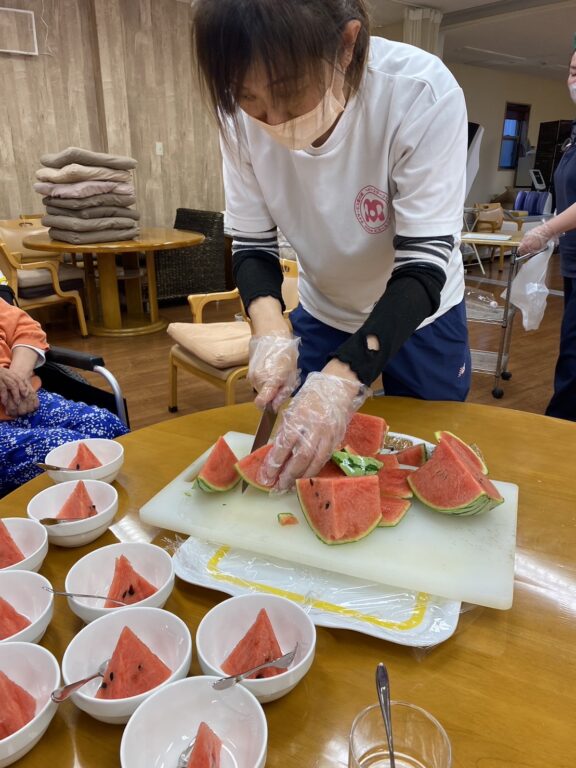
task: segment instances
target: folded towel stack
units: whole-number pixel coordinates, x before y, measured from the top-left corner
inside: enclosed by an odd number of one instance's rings
[[[139,235],[139,214],[132,206],[135,202],[135,193],[132,174],[137,162],[134,158],[101,153],[74,147],[70,147],[56,154],[46,154],[41,157],[42,168],[36,172],[35,191],[43,195],[43,202],[46,207],[46,214],[42,219],[42,225],[49,227],[49,234],[52,239],[75,244],[85,244],[129,240]]]

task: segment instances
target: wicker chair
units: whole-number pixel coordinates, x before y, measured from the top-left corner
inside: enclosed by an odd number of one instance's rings
[[[226,290],[225,271],[225,246],[223,218],[222,212],[177,208],[174,229],[194,231],[204,234],[206,239],[201,245],[190,248],[173,249],[156,253],[155,258],[158,299],[162,300],[186,298],[190,293],[211,293]]]

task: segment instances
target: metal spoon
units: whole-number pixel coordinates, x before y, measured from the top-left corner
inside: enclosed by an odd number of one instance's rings
[[[52,588],[42,585],[43,589],[52,593],[59,596],[74,597],[93,598],[105,600],[111,600],[109,601],[125,607],[127,603],[122,601],[113,599],[106,596],[91,594],[75,593],[55,590]]]
[[[64,701],[80,688],[90,681],[97,677],[103,677],[110,659],[107,659],[100,665],[95,673],[83,679],[55,689],[51,694],[52,701],[56,703],[60,703]]]
[[[293,650],[276,659],[265,663],[236,675],[224,677],[214,682],[211,686],[217,690],[224,690],[234,685],[243,679],[250,676],[263,669],[271,667],[282,669],[288,668],[293,661],[298,648],[298,642]]]
[[[47,517],[42,518],[35,518],[38,522],[47,527],[72,522],[77,522],[84,518],[63,518]]]
[[[73,472],[78,471],[83,471],[72,467],[63,467],[55,465],[43,463],[44,462],[36,462],[36,466],[44,470],[55,471],[69,471]]]
[[[390,768],[395,768],[395,759],[393,741],[391,716],[390,705],[390,689],[388,673],[384,663],[379,663],[376,669],[376,686],[381,710],[383,716],[386,733],[389,756],[389,762]]]

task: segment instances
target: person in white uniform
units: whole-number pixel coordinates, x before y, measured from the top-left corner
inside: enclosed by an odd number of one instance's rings
[[[464,303],[463,265],[459,245],[464,198],[467,145],[467,119],[463,93],[439,58],[411,46],[371,36],[364,0],[197,0],[193,26],[198,67],[221,129],[227,224],[233,229],[233,273],[253,328],[249,373],[258,406],[276,409],[295,392],[259,478],[279,490],[290,488],[296,478],[314,476],[341,441],[349,419],[370,392],[369,387],[381,374],[386,394],[438,400],[465,400],[470,386],[470,359]],[[285,323],[281,290],[282,274],[278,259],[277,227],[282,231],[299,256],[299,306]]]

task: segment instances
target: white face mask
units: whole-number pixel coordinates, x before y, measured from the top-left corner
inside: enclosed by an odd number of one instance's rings
[[[345,106],[344,97],[338,98],[333,91],[334,78],[318,105],[309,112],[280,124],[270,125],[256,118],[251,118],[276,141],[291,150],[301,150],[311,145],[332,127],[336,120],[344,110]]]
[[[576,82],[572,83],[568,86],[569,90],[570,96],[573,102],[576,103]]]

